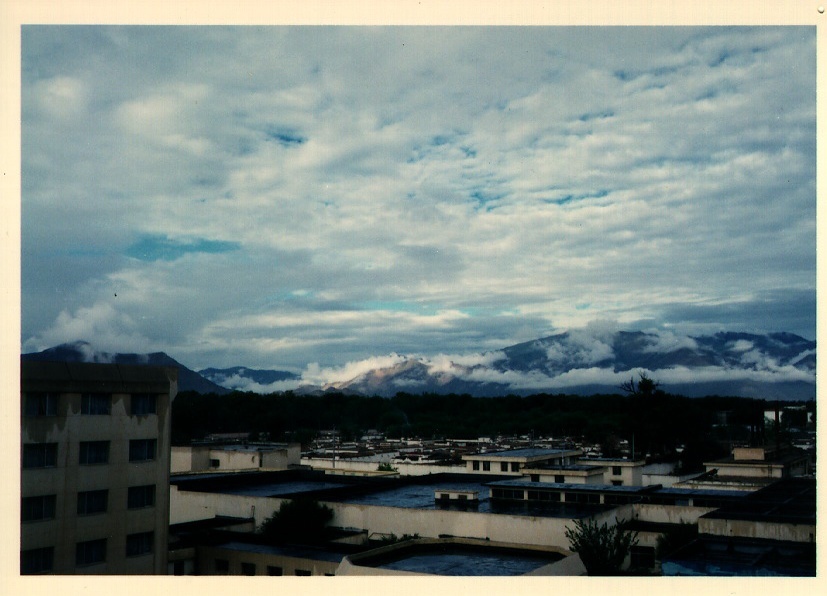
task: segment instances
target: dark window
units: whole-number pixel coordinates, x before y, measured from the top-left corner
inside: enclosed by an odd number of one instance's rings
[[[512,462],[511,465],[511,471],[514,472],[518,472],[520,469],[519,463],[517,462]]]
[[[106,557],[106,539],[99,539],[85,542],[80,542],[76,544],[76,566],[83,566],[97,564],[105,561]]]
[[[155,485],[144,485],[142,486],[134,486],[128,488],[128,509],[135,509],[155,506]]]
[[[85,465],[104,464],[108,463],[109,457],[109,441],[88,441],[80,443],[79,458],[80,465]]]
[[[155,460],[157,439],[138,439],[129,441],[129,462],[146,461]]]
[[[509,468],[508,462],[501,462],[500,467],[502,472],[507,472]]]
[[[612,475],[618,476],[616,475],[621,475],[622,471],[622,467],[620,466],[613,466],[612,469]]]
[[[450,495],[446,493],[441,493],[440,495],[440,499],[443,500],[448,500],[450,499]]]
[[[229,561],[225,559],[214,559],[214,568],[216,573],[220,573],[227,574],[229,573]]]
[[[35,393],[31,394],[26,394],[24,405],[24,415],[29,417],[46,416],[56,416],[57,412],[58,394],[52,393]]]
[[[126,535],[126,556],[129,557],[139,556],[151,553],[153,550],[154,532],[150,531]]]
[[[283,574],[283,568],[279,566],[272,566],[268,565],[267,568],[267,575],[272,576],[282,576]]]
[[[311,576],[311,570],[297,569],[295,571],[295,576]]]
[[[180,576],[185,574],[185,560],[173,561],[173,575]]]
[[[23,445],[23,468],[38,468],[55,467],[57,458],[57,443],[35,443]]]
[[[53,568],[54,552],[54,547],[38,548],[21,551],[20,572],[22,575],[46,573],[51,572]]]
[[[611,483],[614,486],[621,486],[623,485],[623,481],[621,480],[612,480]]]
[[[241,565],[241,574],[247,576],[252,576],[256,575],[256,565],[252,563],[242,562]]]
[[[110,394],[98,393],[88,393],[81,396],[81,414],[86,415],[109,415],[111,412],[111,406],[112,400]]]
[[[26,522],[54,519],[56,507],[56,495],[45,495],[41,496],[26,497],[22,498],[21,507],[21,521]]]
[[[472,464],[473,470],[479,470],[480,468],[480,462],[478,461],[473,461]]]
[[[78,493],[77,510],[77,515],[88,515],[106,512],[108,503],[108,490],[102,489],[103,490],[83,491]]]
[[[133,394],[131,397],[131,412],[133,416],[156,414],[156,403],[157,397],[153,394]]]
[[[540,481],[540,477],[539,474],[531,474],[530,476],[531,482],[538,482]]]
[[[210,466],[213,468],[218,468],[220,465],[220,461],[217,459],[210,459]]]
[[[466,501],[468,498],[468,496],[463,494],[461,494],[457,496],[460,501]]]
[[[483,471],[490,471],[490,462],[486,461],[485,461],[483,462],[482,463],[483,467]]]
[[[565,479],[564,475],[555,475],[554,478],[554,482],[557,483],[565,483]]]

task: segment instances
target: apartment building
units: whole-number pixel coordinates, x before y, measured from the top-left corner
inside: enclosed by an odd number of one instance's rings
[[[167,572],[167,540],[169,517],[169,492],[171,404],[177,392],[177,368],[69,362],[21,361],[21,574],[162,574]]]

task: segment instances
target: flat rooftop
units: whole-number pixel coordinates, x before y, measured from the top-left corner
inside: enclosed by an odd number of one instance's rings
[[[219,548],[228,550],[277,555],[286,557],[333,562],[339,563],[350,552],[338,551],[327,548],[315,548],[303,545],[269,545],[244,542],[231,541],[212,545],[213,548]]]
[[[354,564],[379,569],[445,576],[518,576],[527,574],[563,558],[562,554],[551,552],[503,548],[495,546],[487,547],[453,543],[445,544],[416,544],[408,545],[380,555],[359,558]]]

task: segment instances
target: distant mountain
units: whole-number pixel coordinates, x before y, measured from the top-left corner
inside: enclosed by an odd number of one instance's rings
[[[45,361],[92,362],[111,363],[131,365],[152,365],[177,367],[179,371],[178,382],[178,391],[194,391],[204,394],[208,393],[227,394],[232,391],[209,380],[178,362],[163,352],[159,352],[147,354],[96,352],[90,343],[82,341],[58,345],[40,352],[24,354],[20,357],[25,360]]]
[[[323,389],[388,396],[401,392],[467,393],[478,396],[546,392],[586,394],[619,392],[619,384],[643,372],[660,383],[663,390],[688,396],[726,395],[774,399],[810,399],[815,397],[816,343],[792,334],[780,333],[764,335],[728,332],[696,337],[669,334],[620,331],[604,333],[586,328],[530,341],[472,357],[430,359],[422,357],[401,357],[394,365],[369,371],[349,380],[330,383]]]
[[[290,390],[299,395],[314,395],[331,392],[386,396],[392,396],[400,392],[419,393],[465,393],[477,396],[525,395],[544,392],[589,395],[600,393],[620,393],[620,384],[644,373],[657,382],[664,391],[687,396],[722,395],[784,400],[815,399],[816,342],[788,333],[758,334],[724,332],[708,336],[684,336],[665,332],[616,331],[586,327],[479,354],[434,357],[393,355],[381,361],[394,363],[373,369],[370,360],[362,362],[364,373],[352,378],[329,379],[324,385],[307,384],[301,376],[287,371],[250,369],[242,366],[221,369],[207,368],[195,373],[163,352],[148,354],[97,353],[87,341],[66,344],[21,357],[33,360],[59,360],[176,366],[179,370],[179,390],[226,394],[233,390],[269,393]]]
[[[278,387],[278,383],[285,381],[296,381],[300,379],[299,375],[288,371],[252,369],[241,366],[221,369],[209,368],[197,371],[200,375],[212,382],[230,389],[242,391],[261,391],[273,386]]]

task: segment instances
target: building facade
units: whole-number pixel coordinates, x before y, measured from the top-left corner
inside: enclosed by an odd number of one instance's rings
[[[166,574],[169,508],[170,430],[172,401],[177,392],[177,368],[70,362],[37,362],[21,361],[21,574]]]

